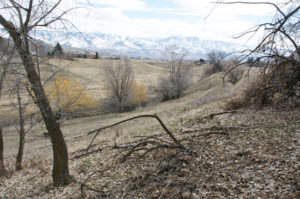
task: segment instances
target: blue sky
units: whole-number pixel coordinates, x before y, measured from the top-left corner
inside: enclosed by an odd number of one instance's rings
[[[232,36],[248,29],[259,23],[269,21],[276,11],[272,6],[252,5],[221,5],[217,6],[209,0],[87,0],[72,0],[73,6],[78,4],[84,7],[77,10],[73,13],[69,15],[70,20],[83,32],[96,32],[107,33],[117,35],[141,37],[157,37],[180,36],[194,36],[203,39],[221,40],[234,42],[245,43],[246,39],[233,40]],[[259,37],[255,38],[250,41],[255,42]],[[69,1],[65,6],[72,6]],[[273,3],[278,1],[272,0]]]

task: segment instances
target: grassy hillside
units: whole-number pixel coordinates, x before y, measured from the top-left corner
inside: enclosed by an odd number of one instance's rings
[[[12,174],[10,179],[0,178],[0,197],[7,198],[145,198],[295,198],[300,190],[297,176],[300,166],[299,156],[300,152],[300,134],[299,129],[300,111],[275,111],[271,109],[255,110],[240,110],[236,112],[223,112],[222,107],[224,99],[244,88],[251,80],[255,79],[255,70],[247,74],[246,67],[243,78],[235,86],[223,79],[224,73],[220,73],[204,78],[203,71],[207,66],[201,67],[193,66],[194,83],[185,96],[179,99],[168,101],[144,108],[139,108],[132,112],[117,114],[109,114],[75,118],[62,121],[61,126],[69,149],[70,165],[70,172],[74,179],[70,185],[54,189],[51,182],[52,154],[50,139],[41,135],[45,128],[41,123],[26,135],[24,169],[19,172],[13,171],[18,137],[13,127],[5,128],[5,161]],[[80,59],[73,62],[62,60],[49,60],[59,68],[62,68],[61,72],[81,82],[87,83],[88,90],[99,99],[103,97],[102,93],[105,88],[102,72],[104,61]],[[138,115],[156,113],[173,134],[188,151],[177,147],[154,118],[144,118],[136,120],[105,130],[98,135],[90,151],[95,153],[88,155],[81,149],[86,149],[95,134],[87,135],[89,131]],[[136,80],[150,86],[154,85],[162,72],[165,65],[159,62],[133,61],[133,68]],[[42,71],[47,72],[45,67]]]
[[[45,84],[46,90],[52,82],[48,79],[54,75],[52,74],[67,76],[71,80],[75,80],[86,89],[87,93],[99,101],[103,100],[107,95],[107,86],[105,79],[103,68],[110,61],[106,60],[86,59],[76,59],[72,60],[58,59],[41,59],[40,62],[41,79]],[[149,62],[149,60],[132,60],[131,64],[134,74],[135,79],[138,84],[142,83],[148,88],[156,86],[159,77],[164,75],[164,71],[167,66],[167,63],[158,62],[158,61],[153,62]],[[17,119],[17,114],[15,108],[11,105],[12,100],[16,104],[16,99],[9,97],[9,93],[10,92],[6,91],[4,96],[0,100],[0,106],[1,110],[0,117],[6,120],[13,119],[13,120]],[[193,82],[197,82],[201,76],[203,68],[196,66],[192,67],[193,78]],[[25,90],[24,91],[24,96],[28,96]],[[7,85],[6,90],[10,89]],[[33,107],[28,109],[33,109]]]

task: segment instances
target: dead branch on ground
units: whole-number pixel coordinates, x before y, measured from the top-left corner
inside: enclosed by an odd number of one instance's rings
[[[226,111],[224,112],[219,112],[210,114],[202,117],[198,119],[197,120],[197,121],[201,121],[208,118],[211,119],[215,118],[214,117],[214,116],[227,114],[236,113],[238,112],[236,111]]]
[[[166,126],[159,117],[155,114],[151,115],[143,115],[137,116],[123,120],[121,121],[108,126],[102,127],[89,132],[88,134],[96,133],[86,150],[87,153],[93,142],[100,132],[105,129],[111,128],[113,127],[129,121],[141,118],[152,118],[156,119],[164,130],[168,135],[174,142],[177,146],[179,148],[185,150],[187,150],[187,148],[180,143],[175,137],[173,134]]]
[[[256,126],[220,126],[204,127],[200,127],[188,129],[183,129],[182,133],[186,134],[189,133],[193,133],[203,131],[222,131],[227,130],[225,131],[231,130],[235,130],[252,129],[257,128],[260,126],[258,125]],[[205,135],[207,134],[202,134]]]

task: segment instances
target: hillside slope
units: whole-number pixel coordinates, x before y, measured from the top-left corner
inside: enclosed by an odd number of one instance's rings
[[[53,188],[51,176],[52,158],[49,140],[36,133],[27,136],[26,151],[24,169],[19,172],[14,172],[10,179],[0,179],[0,197],[6,198],[154,198],[299,198],[300,184],[299,172],[300,168],[300,110],[286,111],[277,111],[266,108],[262,110],[239,110],[235,112],[224,112],[221,107],[223,98],[243,85],[242,81],[236,85],[226,84],[223,88],[222,74],[218,74],[199,81],[184,98],[162,103],[152,107],[142,108],[130,113],[114,114],[74,119],[63,122],[62,127],[70,151],[70,170],[74,180],[69,186]],[[87,132],[137,115],[154,113],[158,115],[173,134],[185,148],[178,147],[162,128],[156,120],[149,118],[138,119],[104,131],[99,134],[90,150],[91,154],[87,155],[81,150],[86,148],[94,135],[87,135]],[[5,135],[6,143],[6,161],[8,168],[12,169],[16,136],[11,133]]]

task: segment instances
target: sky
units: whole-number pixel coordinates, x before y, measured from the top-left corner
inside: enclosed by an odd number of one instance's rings
[[[65,1],[64,7],[80,7],[68,14],[68,18],[81,32],[98,32],[124,36],[145,37],[152,37],[159,38],[171,36],[193,36],[208,40],[219,40],[240,43],[255,42],[259,37],[254,37],[249,41],[245,38],[236,40],[232,38],[235,35],[255,26],[257,24],[272,20],[276,11],[272,6],[260,5],[246,5],[242,4],[228,5],[218,5],[209,0],[74,0],[70,1]],[[276,0],[269,1],[277,3]],[[248,0],[254,2],[258,0]]]

